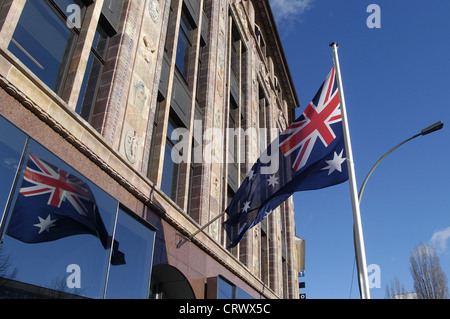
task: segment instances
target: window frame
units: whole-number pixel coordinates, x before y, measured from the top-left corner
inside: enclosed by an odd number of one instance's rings
[[[51,83],[42,76],[45,74],[39,74],[31,70],[36,67],[43,70],[45,68],[33,57],[32,53],[23,47],[18,40],[13,37],[18,33],[17,26],[20,25],[23,17],[23,12],[28,4],[33,5],[27,0],[17,21],[16,29],[12,35],[10,42],[8,45],[8,51],[12,54],[26,67],[49,88],[58,95],[61,96],[64,90],[69,71],[70,65],[73,59],[73,56],[81,31],[77,26],[69,27],[67,24],[68,17],[62,8],[53,0],[44,0],[46,1],[32,2],[42,7],[50,10],[49,14],[53,13],[56,20],[60,26],[53,26],[53,30],[60,32],[62,26],[65,32],[68,32],[68,37],[65,41],[65,52],[62,56],[59,62],[59,68]],[[88,5],[85,1],[79,0],[71,0],[76,4],[80,6],[81,10],[80,20],[84,20],[87,6]],[[29,59],[24,59],[18,56],[13,52],[17,50],[21,52]],[[49,54],[50,52],[46,50],[45,54]],[[34,38],[32,39],[39,40],[38,38]]]
[[[178,192],[179,179],[180,175],[181,164],[173,162],[171,155],[174,147],[177,143],[171,139],[171,134],[174,129],[181,128],[185,128],[181,121],[172,109],[169,114],[168,124],[165,141],[164,147],[164,151],[163,168],[161,180],[161,189],[172,201],[177,202]],[[171,162],[171,169],[170,194],[168,194],[168,189],[165,189],[165,183],[169,183],[165,179],[167,173],[166,160]],[[169,125],[171,125],[173,129],[169,131]],[[170,148],[170,154],[166,152],[168,152],[167,148]],[[166,156],[170,156],[170,158],[166,158]]]
[[[109,35],[105,25],[101,22],[101,18],[97,26],[93,42],[91,47],[87,64],[77,101],[75,112],[88,122],[91,122],[93,114],[103,72],[106,61],[107,54],[111,37]],[[88,86],[90,82],[92,73],[95,67],[96,61],[100,67],[96,73],[95,88],[93,89],[93,93],[89,100],[90,105],[85,106],[84,102],[87,95]],[[104,48],[102,48],[103,52],[99,52],[98,45],[104,38]],[[103,38],[101,37],[103,32]]]
[[[188,80],[189,72],[191,60],[190,56],[193,49],[193,42],[192,40],[193,32],[196,28],[191,23],[189,17],[190,14],[183,3],[183,7],[181,11],[180,22],[178,26],[179,30],[177,41],[177,47],[175,61],[175,66],[177,70],[187,84]],[[184,46],[183,55],[181,61],[180,50],[180,43],[181,39],[184,39]]]

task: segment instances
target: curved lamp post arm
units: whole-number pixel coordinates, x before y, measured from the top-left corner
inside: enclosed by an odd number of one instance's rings
[[[363,192],[368,180],[377,166],[378,166],[383,159],[396,149],[407,142],[419,136],[421,136],[421,134],[420,133],[411,137],[400,143],[383,155],[375,164],[371,169],[365,179],[362,185],[361,186],[358,197],[359,201],[359,203],[361,203],[361,199]]]
[[[361,200],[363,192],[368,180],[377,166],[378,166],[383,159],[396,149],[407,142],[417,137],[426,135],[435,131],[442,129],[444,125],[442,121],[440,121],[424,129],[419,133],[405,140],[397,145],[391,149],[380,158],[371,169],[365,179],[360,189],[358,197],[359,203],[361,203]]]

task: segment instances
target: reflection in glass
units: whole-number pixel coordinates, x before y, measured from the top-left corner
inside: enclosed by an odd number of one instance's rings
[[[8,49],[19,59],[37,76],[47,85],[58,93],[61,88],[74,44],[76,36],[75,30],[68,28],[64,20],[59,16],[55,12],[46,1],[26,1],[25,5],[14,33]],[[74,3],[74,1],[65,1],[67,2]]]
[[[163,172],[161,184],[161,190],[173,200],[176,201],[177,193],[179,164],[175,163],[172,159],[172,151],[175,145],[176,141],[171,139],[172,133],[177,126],[173,118],[169,118],[169,124],[168,122],[166,145],[165,150]]]
[[[67,231],[67,223],[74,223],[68,218],[64,218],[60,209],[67,210],[73,203],[74,199],[68,190],[59,193],[61,202],[50,204],[53,196],[54,198],[62,188],[57,185],[54,190],[33,196],[50,203],[46,207],[37,205],[34,209],[36,216],[32,215],[35,220],[31,220],[28,228],[15,229],[16,224],[16,207],[13,208],[6,234],[13,233],[18,239],[9,236],[5,236],[3,245],[4,253],[10,257],[13,262],[12,266],[17,270],[15,280],[25,283],[41,287],[46,294],[56,298],[60,295],[71,294],[94,298],[103,298],[106,281],[106,273],[110,255],[110,250],[105,248],[101,241],[95,236],[84,234],[78,229],[68,236],[59,235],[47,242],[41,242],[37,240],[27,240],[17,235],[17,231],[29,232],[35,230],[34,236],[50,235],[52,232]],[[99,217],[104,224],[106,233],[112,234],[118,203],[112,198],[89,181],[83,179],[80,183],[87,183],[97,204]],[[30,144],[30,153],[37,158],[58,168],[59,177],[80,176],[77,172],[32,140]],[[81,272],[80,277],[81,285],[77,287],[71,287],[65,282],[70,275],[67,271],[68,267],[74,264],[78,265]],[[26,196],[20,194],[17,186],[15,197],[16,204]],[[48,173],[54,174],[52,167],[42,164]],[[22,192],[27,184],[22,183]],[[25,238],[30,238],[28,233]],[[21,174],[25,174],[24,168]]]
[[[236,286],[235,286],[227,281],[220,277],[218,278],[217,299],[235,299],[235,292]]]
[[[0,203],[3,214],[10,193],[11,208],[5,215],[6,233],[0,246],[0,298],[136,298],[148,298],[155,232],[133,218],[124,211],[118,209],[120,203],[112,197],[4,119],[0,116]],[[95,214],[95,226],[90,225],[86,220],[89,214]],[[20,205],[25,209],[25,218],[20,219]],[[37,200],[30,207],[25,200],[30,198]],[[26,152],[23,151],[26,139],[30,140]],[[12,190],[16,174],[18,183],[16,189]],[[48,179],[52,177],[56,180],[50,185]],[[114,241],[113,251],[109,248]],[[20,164],[23,155],[23,165]]]
[[[7,121],[0,116],[0,174],[1,178],[0,183],[0,288],[5,285],[7,281],[12,280],[16,277],[17,270],[13,264],[11,255],[5,252],[1,242],[3,235],[3,223],[6,222],[6,215],[4,214],[8,204],[9,200],[12,195],[11,188],[17,175],[21,156],[26,140],[26,136]]]
[[[115,240],[120,243],[119,249],[125,254],[126,264],[115,267],[110,267],[106,296],[105,297],[109,299],[122,298],[149,298],[149,293],[150,277],[152,261],[154,237],[155,233],[122,210],[119,209],[116,231]]]
[[[176,65],[178,69],[186,80],[188,75],[189,65],[190,52],[192,45],[190,41],[190,34],[192,29],[188,20],[184,12],[182,12],[180,23],[180,28],[179,32],[177,49],[176,60]]]
[[[96,93],[98,89],[98,85],[103,67],[105,63],[106,51],[108,37],[105,31],[101,25],[98,25],[94,38],[86,69],[81,88],[76,108],[76,112],[81,115],[84,120],[89,121],[91,116],[93,106],[95,101]]]
[[[220,276],[218,277],[217,298],[218,299],[254,299],[253,297],[224,278]]]
[[[13,181],[17,171],[21,156],[25,143],[26,135],[19,131],[11,124],[1,117],[0,118],[0,174],[1,178],[0,187],[0,221],[3,214],[10,192]]]

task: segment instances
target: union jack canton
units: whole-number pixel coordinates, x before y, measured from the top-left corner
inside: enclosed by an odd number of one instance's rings
[[[84,216],[88,215],[89,209],[85,205],[82,200],[91,205],[96,202],[91,195],[88,186],[83,181],[59,168],[55,168],[46,163],[45,161],[41,160],[31,153],[30,158],[37,168],[36,170],[27,165],[24,175],[24,180],[32,184],[31,186],[21,187],[20,194],[27,197],[49,194],[48,200],[47,204],[54,207],[60,207],[63,201],[67,199],[74,209],[80,214]]]
[[[294,171],[298,171],[305,166],[318,139],[327,147],[336,139],[336,135],[334,131],[331,127],[332,124],[342,122],[342,117],[340,107],[339,96],[336,82],[335,69],[334,67],[314,98],[301,116],[286,129],[282,134],[283,141],[280,144],[280,150],[286,156],[294,156],[293,167]],[[341,130],[343,128],[336,128]]]

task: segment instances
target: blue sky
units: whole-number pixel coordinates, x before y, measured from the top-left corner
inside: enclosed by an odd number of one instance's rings
[[[416,139],[404,145],[388,156],[377,168],[367,184],[361,203],[361,212],[367,263],[380,265],[382,287],[370,289],[372,298],[384,298],[386,285],[396,276],[410,293],[414,290],[410,269],[410,253],[419,242],[433,245],[437,249],[442,268],[450,279],[450,151],[450,104],[447,96],[450,89],[449,71],[450,67],[450,18],[450,2],[446,0],[419,1],[381,0],[270,0],[278,24],[279,32],[301,105],[298,114],[308,105],[332,67],[332,50],[328,43],[335,41],[339,43],[339,55],[355,164],[357,183],[359,187],[372,166],[383,154],[398,143],[440,120],[446,124],[443,130]],[[306,288],[301,290],[310,298],[360,298],[356,270],[354,276],[353,221],[349,186],[348,182],[327,189],[295,193],[294,198],[297,235],[306,240]],[[380,6],[381,28],[368,28],[366,21],[370,14],[365,11],[371,3]]]

